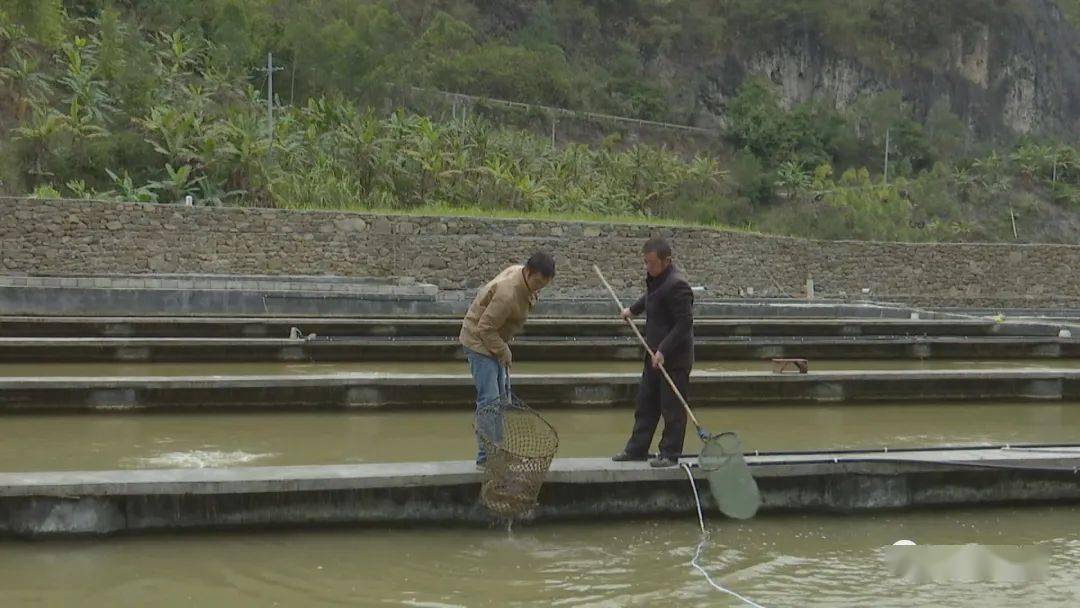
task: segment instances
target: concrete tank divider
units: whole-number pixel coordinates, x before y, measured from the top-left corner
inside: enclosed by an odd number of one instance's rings
[[[93,378],[72,377],[0,378],[0,412],[140,410],[188,410],[206,412],[249,409],[290,410],[362,408],[433,408],[470,409],[474,399],[473,381],[467,375],[354,373],[347,374],[279,376],[117,377]],[[958,400],[1080,400],[1080,370],[986,370],[894,371],[831,371],[781,375],[765,372],[698,372],[692,378],[692,401],[699,406],[754,403],[790,403]],[[535,407],[631,407],[635,399],[639,373],[600,373],[596,374],[517,374],[514,384],[515,393]]]
[[[198,362],[227,361],[271,362],[389,361],[443,361],[464,359],[463,351],[455,338],[349,338],[292,340],[280,338],[47,338],[0,338],[0,363],[129,362]],[[890,336],[884,337],[768,337],[746,338],[701,337],[696,340],[695,350],[700,361],[735,360],[764,360],[787,357],[822,359],[1059,359],[1080,357],[1080,338],[1035,337],[961,337]],[[589,338],[524,337],[513,344],[516,361],[615,361],[640,360],[643,352],[630,335]]]
[[[0,337],[84,337],[289,338],[291,329],[296,326],[304,335],[315,334],[320,337],[381,338],[456,338],[461,328],[461,316],[427,316],[365,317],[344,318],[301,316],[277,317],[201,317],[179,316],[145,317],[96,317],[0,316]],[[987,319],[806,318],[777,319],[771,318],[729,318],[703,317],[695,319],[695,335],[700,338],[806,337],[907,337],[924,336],[947,337],[1033,337],[1056,338],[1064,324],[1035,321],[1000,323]],[[612,318],[562,317],[558,318],[532,317],[525,327],[523,337],[570,338],[633,337],[622,322]]]
[[[424,524],[488,525],[493,519],[478,502],[480,475],[469,461],[418,463],[76,472],[0,473],[0,536],[41,538],[104,535],[152,531],[351,525],[406,526]],[[1002,504],[1074,503],[1080,501],[1080,488],[1074,471],[1080,460],[1075,445],[1058,452],[1006,452],[1000,448],[928,449],[892,452],[771,454],[747,457],[763,495],[762,516],[775,512],[862,511],[938,507],[966,507]],[[613,463],[607,459],[556,459],[529,521],[693,515],[694,501],[682,468],[654,470],[645,463]],[[700,471],[695,469],[708,517],[719,517]]]

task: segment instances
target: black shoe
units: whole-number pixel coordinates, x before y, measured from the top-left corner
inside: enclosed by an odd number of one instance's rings
[[[648,456],[644,454],[640,455],[636,455],[623,451],[612,457],[612,461],[617,462],[622,462],[643,461],[647,460]]]
[[[678,462],[677,458],[660,455],[649,460],[650,466],[654,468],[665,468],[677,466]]]

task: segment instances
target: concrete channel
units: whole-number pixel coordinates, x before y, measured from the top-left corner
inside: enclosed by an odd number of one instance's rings
[[[0,363],[12,368],[40,366],[39,372],[0,377],[0,414],[46,427],[55,412],[100,413],[94,420],[153,418],[142,413],[176,411],[177,415],[235,424],[280,415],[344,417],[365,415],[410,416],[415,409],[441,410],[427,415],[461,416],[460,444],[450,451],[398,456],[412,460],[467,456],[472,447],[467,423],[475,390],[466,374],[418,369],[427,361],[453,362],[462,355],[454,339],[466,301],[370,299],[358,310],[352,296],[290,294],[272,302],[249,295],[194,294],[182,302],[186,316],[0,316]],[[1039,425],[1063,424],[1080,398],[1080,339],[1060,336],[1065,324],[1038,320],[1002,323],[991,319],[911,318],[908,309],[827,303],[818,305],[783,302],[707,302],[695,326],[700,361],[753,362],[764,371],[701,371],[694,376],[690,399],[695,406],[720,407],[761,425],[760,411],[769,407],[805,412],[807,433],[834,425],[847,414],[835,409],[856,407],[873,422],[921,407],[924,418],[908,435],[944,421],[941,410],[1007,401],[1010,412],[1028,412],[1029,436],[1042,441],[1073,440],[1067,428],[1059,434],[1038,431]],[[268,467],[118,470],[122,457],[98,471],[56,471],[0,473],[0,536],[41,538],[163,531],[342,525],[490,524],[491,517],[477,502],[479,475],[470,461],[356,463],[354,452],[343,448],[325,460],[270,461]],[[834,451],[846,444],[834,437],[822,445],[833,451],[748,454],[765,499],[764,513],[841,512],[1040,503],[1080,503],[1080,445]],[[641,358],[640,350],[604,300],[547,303],[514,347],[517,360],[538,366],[534,373],[515,373],[514,392],[535,407],[568,416],[633,406],[639,375],[618,369],[584,373],[541,373],[540,366],[569,361],[630,362]],[[692,514],[695,506],[683,472],[593,458],[556,459],[531,521],[583,520]],[[42,308],[48,287],[4,311],[70,313],[79,297],[96,297],[88,312],[133,310],[148,315],[169,309],[168,293],[74,292],[54,310]],[[228,365],[337,362],[399,365],[393,372],[230,372]],[[138,445],[123,457],[145,457],[141,442],[180,441],[173,430],[123,435],[112,425],[108,435]],[[809,374],[778,375],[764,370],[775,357],[811,358]],[[89,365],[132,367],[121,375],[84,372],[59,377],[44,368]],[[219,364],[222,371],[168,376],[153,367],[173,363]],[[899,365],[952,364],[953,358],[979,362],[964,369],[881,369],[888,360]],[[830,360],[853,362],[872,359],[871,369],[825,369]],[[572,456],[603,454],[595,436]],[[266,453],[297,449],[279,434]],[[213,448],[250,455],[233,439]],[[353,420],[352,425],[371,433],[372,420]],[[399,315],[404,309],[415,316],[357,317],[348,314]],[[278,429],[282,420],[262,420],[263,429]],[[386,452],[362,455],[362,459],[385,461]],[[1007,417],[994,432],[1014,432]],[[623,424],[606,440],[617,445]],[[77,437],[91,443],[93,434],[81,429]],[[199,453],[207,438],[185,450]]]
[[[20,473],[0,473],[0,535],[37,538],[104,535],[150,531],[350,525],[487,524],[492,518],[477,501],[480,475],[468,461],[383,464],[175,470]],[[781,512],[859,511],[1008,504],[1073,503],[1080,501],[1080,446],[1064,445],[856,452],[831,452],[751,454],[747,457],[763,495],[762,513]],[[536,507],[529,518],[533,521],[683,515],[694,512],[694,500],[682,468],[655,470],[642,463],[614,463],[606,459],[562,459],[554,461]],[[712,513],[714,505],[697,468],[704,506]]]
[[[213,415],[186,412],[148,414],[143,413],[7,415],[2,418],[4,441],[0,442],[0,472],[316,465],[456,460],[474,454],[473,413],[462,408],[422,412],[383,410],[218,413]],[[849,403],[805,405],[731,405],[697,412],[701,421],[710,431],[737,430],[745,450],[799,451],[1003,444],[1080,442],[1080,401],[1014,402],[928,402],[914,403]],[[634,418],[630,409],[565,409],[543,409],[543,415],[559,433],[559,458],[609,456],[624,446]],[[695,451],[699,441],[691,425],[685,436],[686,449]]]
[[[179,410],[206,412],[242,409],[279,410],[401,408],[470,408],[474,398],[473,381],[466,375],[372,373],[279,376],[117,377],[13,377],[0,379],[0,412]],[[1003,400],[1072,400],[1080,398],[1080,369],[1024,370],[988,369],[982,370],[892,371],[830,371],[785,375],[768,372],[705,372],[693,376],[691,399],[698,406],[756,403],[813,403],[854,401]],[[632,406],[639,377],[637,373],[518,375],[514,379],[515,393],[536,408]]]

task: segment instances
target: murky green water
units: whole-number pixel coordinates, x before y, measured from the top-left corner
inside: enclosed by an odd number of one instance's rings
[[[359,606],[620,608],[665,606],[730,607],[745,605],[716,591],[689,565],[701,537],[695,520],[683,519],[520,526],[510,534],[501,529],[351,529],[314,532],[159,536],[80,542],[0,543],[0,590],[3,607],[76,606],[83,608],[172,607],[305,607]],[[959,608],[1070,607],[1080,604],[1080,507],[925,512],[868,516],[764,516],[748,522],[709,521],[711,534],[698,561],[716,581],[767,608],[905,608],[946,606]],[[902,538],[925,544],[1039,544],[1050,552],[1050,570],[1046,581],[1023,584],[967,583],[908,585],[890,575],[882,559],[882,547]]]
[[[0,364],[0,377],[36,376],[182,376],[335,374],[354,373],[419,373],[468,375],[465,361],[425,361],[421,362],[364,362],[282,363],[249,362],[241,363],[218,362],[208,363],[14,363]],[[1058,359],[965,360],[959,359],[907,360],[811,360],[810,371],[843,370],[938,370],[961,369],[1080,369],[1080,359]],[[640,372],[643,363],[631,361],[604,361],[600,362],[523,362],[515,364],[512,371],[517,374],[601,373]],[[771,371],[771,361],[757,360],[728,360],[724,361],[699,361],[694,368],[698,372],[751,371]]]
[[[0,542],[0,607],[307,607],[356,606],[621,608],[654,606],[729,607],[746,605],[715,590],[689,564],[702,539],[695,520],[691,518],[520,526],[510,534],[501,528],[337,529],[325,531],[165,535],[76,542]],[[1065,607],[1080,605],[1080,507],[1033,507],[1024,509],[944,510],[892,514],[765,516],[746,522],[713,519],[699,561],[715,580],[768,608]],[[0,471],[346,463],[472,458],[474,448],[470,412],[415,412],[87,415],[12,415],[0,417]],[[739,430],[747,450],[795,450],[983,443],[1080,442],[1080,403],[866,404],[705,408],[699,413],[707,428]],[[911,585],[895,579],[884,566],[881,547],[904,537],[925,544],[1039,544],[1051,553],[1049,579],[1029,584],[968,583]],[[88,365],[2,365],[0,375],[198,375],[381,372],[464,373],[463,362],[419,363]],[[629,410],[547,412],[561,436],[560,456],[607,456],[621,448],[633,419]],[[1076,360],[938,361],[813,361],[812,369],[1078,368]],[[634,362],[599,363],[521,363],[514,373],[637,372]],[[769,370],[767,361],[699,363],[701,371]],[[688,433],[687,451],[696,450],[698,440]]]
[[[467,411],[403,412],[198,414],[14,415],[1,417],[0,470],[94,469],[343,463],[469,459],[473,456],[472,415]],[[714,431],[732,429],[739,431],[746,449],[766,451],[1004,443],[1080,442],[1080,402],[963,404],[949,403],[724,407],[702,409],[698,413],[704,425]],[[560,434],[559,457],[595,457],[611,455],[621,449],[633,422],[632,410],[545,411]],[[688,430],[686,452],[698,450],[698,439]]]

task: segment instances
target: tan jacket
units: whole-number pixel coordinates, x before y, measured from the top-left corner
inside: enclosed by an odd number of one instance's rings
[[[520,332],[537,299],[525,282],[522,265],[514,265],[504,270],[494,279],[479,290],[464,319],[459,338],[462,345],[475,352],[493,357],[505,366],[511,363],[511,352],[508,344],[516,334]]]

